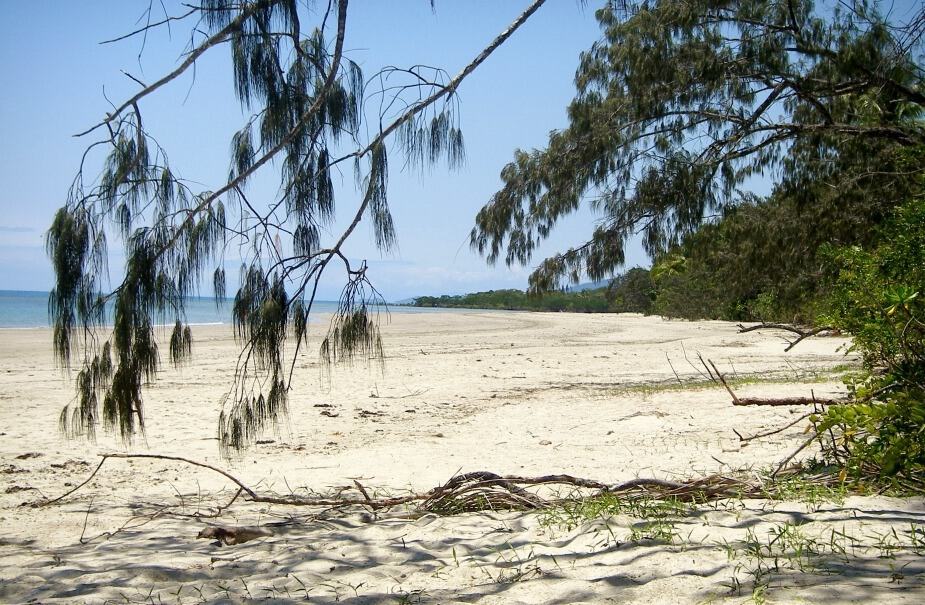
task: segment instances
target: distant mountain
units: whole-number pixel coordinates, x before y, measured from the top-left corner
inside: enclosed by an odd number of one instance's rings
[[[567,287],[567,291],[574,292],[580,292],[590,290],[594,290],[610,286],[610,279],[593,282],[589,282]]]

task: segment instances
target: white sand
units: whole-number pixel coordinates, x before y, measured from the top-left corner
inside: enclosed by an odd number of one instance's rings
[[[844,338],[809,339],[787,354],[779,333],[738,333],[733,323],[668,321],[634,316],[466,312],[393,315],[383,331],[387,357],[383,374],[377,365],[336,368],[325,386],[314,350],[299,359],[288,424],[233,464],[220,459],[215,436],[219,400],[232,375],[236,349],[227,327],[196,328],[193,365],[180,371],[167,370],[146,396],[147,438],[129,447],[101,431],[98,443],[68,442],[57,433],[58,412],[72,397],[73,387],[53,366],[48,330],[0,330],[0,580],[1,602],[203,602],[258,600],[365,603],[567,603],[588,602],[667,603],[742,602],[752,596],[753,571],[778,566],[766,579],[768,600],[776,603],[925,602],[925,508],[921,500],[852,497],[841,503],[734,501],[673,520],[664,530],[675,535],[671,544],[638,538],[654,531],[643,519],[622,515],[562,527],[537,514],[499,513],[406,519],[398,511],[378,517],[239,502],[213,523],[262,525],[274,529],[275,536],[225,548],[195,538],[205,521],[177,516],[225,503],[233,493],[231,482],[208,470],[159,461],[109,460],[92,483],[58,505],[38,509],[19,505],[58,495],[87,478],[103,452],[123,450],[183,456],[221,466],[263,493],[326,492],[357,480],[374,491],[428,490],[458,472],[481,470],[520,475],[566,473],[613,483],[638,476],[675,478],[772,466],[803,440],[803,424],[743,448],[733,429],[747,435],[786,424],[805,409],[734,407],[722,388],[677,388],[676,372],[684,382],[702,379],[698,352],[731,376],[761,378],[738,389],[746,396],[834,395],[844,389],[831,370],[847,363]],[[772,543],[763,561],[747,554],[747,541]],[[804,539],[774,538],[768,531],[798,526]],[[794,558],[801,545],[808,556]]]

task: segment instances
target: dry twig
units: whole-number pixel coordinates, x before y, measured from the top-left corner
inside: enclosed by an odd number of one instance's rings
[[[526,486],[561,485],[591,491],[584,497],[592,497],[605,493],[617,494],[628,499],[641,498],[677,498],[701,501],[733,497],[765,497],[767,490],[761,485],[750,484],[735,478],[717,475],[686,481],[670,481],[653,478],[638,478],[616,484],[562,474],[533,477],[503,476],[485,471],[474,472],[455,475],[445,483],[424,493],[373,499],[365,489],[357,486],[364,498],[324,497],[320,498],[286,497],[259,494],[225,471],[210,465],[180,457],[163,455],[110,453],[102,455],[102,460],[88,479],[75,488],[56,498],[34,504],[34,506],[45,506],[59,502],[85,485],[97,474],[105,461],[114,458],[134,458],[155,459],[180,462],[212,470],[231,480],[239,488],[231,500],[208,516],[217,517],[240,497],[247,501],[294,506],[325,507],[336,509],[358,506],[379,510],[417,503],[414,509],[415,513],[453,514],[486,510],[535,510],[561,502],[559,498],[548,499],[525,489]]]
[[[789,324],[770,323],[764,322],[756,325],[747,327],[738,323],[739,333],[743,333],[765,329],[776,329],[790,332],[799,335],[796,339],[788,342],[789,344],[784,350],[788,352],[803,340],[809,337],[816,336],[824,332],[834,332],[834,327],[826,326],[808,329]]]
[[[851,401],[842,399],[819,399],[814,396],[810,397],[759,398],[741,398],[736,395],[716,366],[711,360],[707,360],[721,383],[725,388],[733,400],[733,405],[740,406],[786,406],[819,405],[823,406],[845,404]]]
[[[790,428],[809,417],[816,412],[809,412],[811,413],[804,414],[800,416],[795,420],[782,427],[776,429],[746,437],[741,434],[733,427],[733,431],[739,438],[741,442],[747,442],[780,433]]]

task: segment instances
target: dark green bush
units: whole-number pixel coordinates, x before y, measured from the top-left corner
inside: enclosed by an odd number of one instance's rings
[[[884,477],[903,477],[921,482],[925,468],[925,197],[919,197],[900,207],[884,227],[881,244],[869,252],[856,247],[829,250],[826,254],[834,270],[828,315],[823,320],[854,336],[853,348],[862,354],[866,376],[851,385],[855,403],[843,406],[834,406],[816,421],[819,432],[834,435],[829,453],[856,475],[875,472]]]
[[[607,297],[610,302],[610,307],[614,312],[623,313],[639,313],[648,314],[652,313],[657,291],[656,286],[650,271],[639,267],[635,267],[614,278],[607,291]]]

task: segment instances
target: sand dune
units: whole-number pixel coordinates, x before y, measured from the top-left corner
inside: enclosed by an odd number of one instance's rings
[[[375,494],[426,491],[457,473],[478,470],[520,475],[567,473],[614,483],[639,476],[668,479],[770,467],[803,440],[803,425],[743,447],[733,429],[749,435],[790,422],[801,409],[733,407],[725,390],[704,383],[698,353],[714,361],[744,395],[836,395],[843,390],[837,374],[854,360],[844,355],[844,338],[809,339],[786,354],[779,333],[738,333],[733,323],[669,321],[635,316],[465,312],[393,315],[383,327],[386,363],[335,368],[327,383],[313,351],[299,358],[288,423],[233,463],[221,459],[215,437],[220,398],[232,373],[236,349],[227,327],[197,327],[192,366],[166,370],[146,396],[147,437],[129,446],[102,432],[96,444],[65,441],[57,432],[58,411],[72,398],[72,385],[53,365],[48,330],[0,331],[0,471],[4,485],[0,498],[0,602],[212,602],[252,600],[366,603],[572,603],[585,602],[672,603],[737,602],[764,595],[775,603],[918,602],[925,600],[925,508],[922,501],[862,496],[827,502],[805,494],[791,502],[733,500],[653,519],[624,514],[588,519],[556,513],[489,513],[411,518],[400,509],[372,516],[367,510],[321,511],[237,501],[219,520],[188,517],[228,502],[235,490],[222,476],[177,462],[110,459],[92,482],[62,503],[38,509],[23,505],[66,492],[89,476],[103,452],[128,450],[183,456],[222,467],[262,493],[355,492],[354,478]],[[260,526],[273,535],[226,547],[195,536],[210,524]]]

